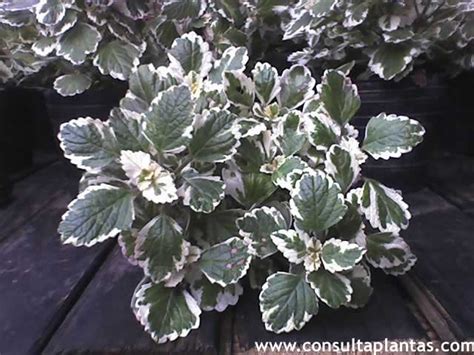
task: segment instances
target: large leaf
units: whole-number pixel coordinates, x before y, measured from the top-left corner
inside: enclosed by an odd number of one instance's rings
[[[333,144],[337,144],[341,135],[341,127],[333,120],[322,110],[317,110],[317,111],[308,115],[309,119],[307,120],[306,129],[308,133],[309,142],[315,147],[319,150],[323,150],[324,151],[330,148]]]
[[[192,329],[196,329],[199,327],[201,311],[194,298],[186,291],[179,288],[168,288],[161,284],[156,284],[149,282],[141,282],[135,291],[132,301],[132,308],[138,320],[155,341],[159,343],[163,343],[175,340],[179,337],[186,337]]]
[[[240,137],[238,120],[236,115],[226,110],[221,110],[213,109],[206,112],[199,123],[199,125],[196,129],[189,146],[192,155],[194,159],[204,162],[223,162],[229,159],[234,155],[239,144],[238,138]]]
[[[200,245],[207,249],[210,246],[224,241],[238,234],[239,230],[236,224],[236,220],[244,215],[244,210],[238,209],[219,209],[209,214],[202,214],[198,215],[197,221],[192,225],[196,228],[194,236],[198,241]]]
[[[243,289],[241,285],[237,283],[222,287],[220,285],[211,283],[206,277],[201,277],[190,285],[192,294],[198,303],[201,309],[205,311],[210,311],[215,310],[219,312],[223,312],[229,306],[237,304],[239,296],[243,294]]]
[[[237,237],[233,237],[223,242],[215,245],[204,251],[199,261],[199,266],[202,272],[204,273],[211,283],[215,283],[223,287],[235,283],[245,275],[250,265],[251,257],[248,251],[248,247],[242,240]]]
[[[326,70],[323,76],[322,83],[316,87],[323,103],[324,107],[329,114],[331,118],[342,126],[349,122],[358,110],[360,106],[360,99],[357,92],[357,87],[353,85],[350,79],[341,72],[336,70]]]
[[[281,89],[277,97],[278,101],[280,105],[289,109],[293,109],[298,107],[305,103],[308,99],[314,95],[315,79],[311,77],[311,73],[308,68],[301,65],[294,65],[290,68],[285,70],[282,75],[280,81]]]
[[[243,73],[238,71],[236,72],[224,72],[224,86],[226,95],[229,101],[235,105],[240,106],[244,108],[250,108],[254,102],[255,92],[255,85],[253,81]]]
[[[88,54],[95,52],[102,37],[95,27],[85,23],[79,22],[61,36],[56,51],[58,55],[63,57],[75,65],[83,64]]]
[[[224,72],[228,71],[237,72],[243,72],[245,66],[249,59],[247,49],[244,47],[234,47],[232,46],[226,49],[219,60],[215,61],[214,66],[209,75],[209,79],[214,83],[220,84],[223,80],[223,76]]]
[[[147,124],[144,133],[150,140],[154,144],[155,148],[161,152],[174,152],[182,150],[189,141],[191,137],[193,118],[192,110],[193,106],[191,99],[191,93],[189,89],[186,85],[174,86],[159,94],[157,98],[153,101],[149,112],[146,114],[145,119]]]
[[[402,197],[396,190],[389,188],[374,180],[366,179],[362,188],[356,189],[360,199],[360,207],[373,228],[377,228],[383,231],[397,232],[408,227],[409,221],[411,215],[408,210],[408,205],[403,201]]]
[[[268,63],[262,63],[258,62],[252,71],[253,79],[255,84],[255,88],[256,94],[258,98],[262,105],[268,105],[276,96],[280,91],[280,83],[277,70]]]
[[[207,6],[206,1],[202,0],[165,0],[164,3],[164,7],[163,12],[168,18],[172,19],[181,20],[191,18],[196,18],[200,16]]]
[[[48,26],[53,26],[57,24],[62,20],[65,15],[66,11],[66,6],[70,6],[70,1],[58,0],[40,0],[35,8],[35,12],[37,21],[42,24]]]
[[[95,65],[103,75],[109,75],[113,78],[120,80],[127,80],[133,69],[137,67],[139,63],[139,58],[141,55],[140,50],[135,46],[122,40],[115,40],[108,43],[99,50],[93,62]]]
[[[118,145],[121,150],[142,151],[149,151],[150,143],[143,134],[142,123],[142,116],[135,116],[126,111],[116,107],[111,110],[109,117],[109,123],[115,135]]]
[[[340,274],[334,274],[324,269],[320,269],[309,274],[308,273],[307,279],[311,286],[315,291],[319,298],[331,308],[337,308],[350,302],[353,290],[350,284],[350,280],[346,277]]]
[[[357,178],[361,170],[355,154],[349,150],[339,145],[332,145],[327,153],[325,162],[326,172],[330,174],[340,186],[343,192],[347,192],[348,190]]]
[[[68,210],[62,217],[58,230],[61,235],[61,239],[63,243],[70,244],[77,246],[90,246],[103,241],[116,235],[121,231],[128,230],[131,226],[134,218],[133,197],[132,193],[127,190],[104,184],[96,186],[90,186],[86,190],[79,194],[77,198],[68,205]]]
[[[103,168],[113,163],[115,159],[119,157],[119,151],[116,140],[110,127],[99,120],[95,120],[89,117],[75,119],[61,125],[59,136],[61,143],[60,145],[64,152],[64,156],[79,168],[84,169],[92,173],[97,173]]]
[[[331,177],[320,171],[316,171],[313,173],[304,175],[297,183],[295,187],[291,192],[291,197],[290,204],[292,213],[298,221],[299,226],[308,231],[313,231],[317,232],[327,229],[341,220],[346,212],[347,207],[344,203],[344,198],[338,185],[336,185]]]
[[[205,77],[211,68],[212,53],[209,50],[209,46],[203,39],[194,32],[189,32],[176,39],[173,43],[171,48],[168,52],[171,67],[178,72],[185,75],[192,71],[198,73],[201,77]]]
[[[224,197],[224,190],[225,186],[222,180],[217,176],[208,176],[199,174],[199,172],[191,168],[184,171],[181,176],[184,182],[178,193],[183,197],[183,204],[190,207],[193,211],[200,213],[210,213],[216,208]]]
[[[393,79],[397,75],[403,72],[412,61],[413,57],[416,52],[414,49],[404,44],[384,44],[374,51],[369,62],[369,68],[382,79],[389,80]]]
[[[410,152],[412,148],[422,142],[425,131],[423,127],[416,121],[404,116],[398,116],[394,114],[387,115],[382,113],[377,116],[371,118],[366,127],[365,137],[362,148],[375,159],[380,159],[398,158],[404,153]]]
[[[321,258],[326,270],[332,273],[344,271],[352,269],[362,258],[365,253],[364,249],[356,244],[333,238],[326,241],[323,246],[321,252]]]
[[[268,257],[277,251],[277,250],[270,237],[273,232],[289,227],[286,222],[282,214],[274,207],[263,206],[246,213],[243,217],[237,220],[237,224],[240,230],[239,233],[249,245],[251,245],[254,250],[256,255],[262,258]]]
[[[303,274],[293,274],[282,272],[278,272],[267,278],[266,282],[263,286],[259,297],[260,303],[260,309],[262,313],[262,320],[265,324],[265,328],[276,333],[288,332],[301,329],[312,317],[318,313],[319,307],[315,292],[306,282]]]
[[[285,115],[279,122],[275,131],[275,142],[285,157],[293,155],[302,149],[306,142],[306,135],[303,131],[303,115],[298,111],[291,111]]]
[[[188,249],[188,243],[184,240],[182,228],[170,217],[166,215],[160,215],[151,220],[139,233],[137,238],[135,250],[136,257],[146,276],[150,277],[154,283],[158,283],[169,278],[172,274],[181,270],[184,266]]]
[[[91,79],[87,76],[83,74],[77,73],[79,74],[69,74],[63,75],[57,78],[54,82],[54,88],[60,95],[65,96],[72,96],[83,93],[85,91],[90,87],[92,83]]]

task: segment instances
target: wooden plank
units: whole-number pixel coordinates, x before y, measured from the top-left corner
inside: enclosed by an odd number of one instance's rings
[[[41,209],[37,214],[12,233],[0,245],[0,354],[23,354],[40,352],[56,327],[100,264],[107,251],[105,246],[89,249],[62,245],[56,232],[58,223],[67,203],[75,196],[64,188],[56,192],[52,199],[48,199],[46,204],[36,207]],[[49,183],[46,179],[40,180],[51,185],[57,175],[49,175]],[[30,193],[40,192],[37,185]],[[36,200],[33,196],[29,203],[35,204]],[[22,209],[17,209],[17,214],[23,214]]]
[[[258,293],[254,291],[244,295],[235,309],[235,319],[233,327],[233,352],[239,354],[255,352],[255,342],[279,342],[286,341],[299,343],[319,341],[349,341],[353,338],[363,341],[378,341],[387,338],[391,340],[428,339],[427,334],[407,306],[405,298],[394,279],[374,271],[373,276],[374,293],[369,303],[365,308],[357,310],[343,308],[336,310],[332,310],[320,303],[320,312],[315,317],[299,331],[279,335],[266,331],[261,320],[261,314],[258,307]]]
[[[438,308],[435,303],[439,303],[442,308],[439,313],[446,313],[446,320],[451,332],[461,339],[474,336],[474,286],[472,272],[474,268],[474,245],[473,240],[474,220],[455,207],[449,204],[439,196],[432,192],[426,190],[405,197],[409,202],[418,201],[417,210],[424,211],[414,216],[409,227],[403,234],[417,256],[418,261],[412,272],[417,277],[426,293],[434,299],[433,306]],[[442,208],[433,210],[432,205],[441,205]]]
[[[81,352],[131,354],[142,353],[167,354],[216,354],[219,347],[219,314],[212,312],[206,312],[202,314],[200,328],[191,332],[186,338],[181,338],[173,342],[160,345],[155,344],[135,318],[130,307],[130,302],[134,289],[143,276],[142,270],[129,264],[127,260],[122,256],[120,249],[116,248],[103,265],[78,302],[68,315],[64,322],[53,337],[45,350],[45,353],[58,353]]]
[[[40,170],[35,174],[15,184],[12,197],[13,201],[5,208],[0,210],[0,241],[10,235],[19,227],[24,223],[29,221],[32,217],[53,201],[61,197],[65,191],[69,194],[69,199],[72,199],[77,189],[77,183],[79,179],[79,171],[65,161],[55,163]]]

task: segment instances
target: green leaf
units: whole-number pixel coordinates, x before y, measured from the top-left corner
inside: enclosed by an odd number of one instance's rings
[[[276,96],[280,90],[280,84],[277,70],[268,63],[262,63],[258,62],[252,71],[253,80],[255,84],[255,88],[256,94],[258,98],[262,105],[268,105]]]
[[[91,79],[87,76],[83,74],[66,74],[68,75],[63,75],[57,78],[54,82],[54,88],[60,95],[65,96],[72,96],[80,94],[89,89],[92,83]]]
[[[251,79],[244,74],[240,72],[224,72],[224,83],[225,93],[229,101],[235,105],[240,106],[246,108],[250,108],[254,102],[255,90],[255,85]]]
[[[215,310],[222,313],[229,306],[237,304],[239,298],[243,293],[243,289],[241,285],[237,283],[221,287],[220,285],[211,283],[206,277],[202,277],[191,284],[191,291],[193,296],[196,300],[202,310],[207,311],[211,311]]]
[[[142,282],[137,286],[132,301],[132,308],[138,320],[155,341],[160,344],[169,341],[173,341],[180,337],[186,337],[192,329],[196,329],[199,327],[201,311],[194,298],[186,291],[179,288],[168,288],[161,284],[154,284],[150,282]]]
[[[368,302],[373,291],[373,288],[370,286],[371,282],[371,276],[368,267],[360,265],[356,265],[351,272],[345,275],[350,281],[351,287],[353,291],[350,302],[344,305],[351,308],[361,308],[365,306]]]
[[[203,162],[223,162],[228,160],[234,155],[239,144],[239,131],[240,127],[236,115],[226,110],[211,109],[210,111],[206,111],[203,116],[201,121],[199,121],[193,137],[189,145],[190,152],[194,159]]]
[[[233,237],[223,242],[215,245],[204,251],[198,263],[201,270],[204,273],[211,283],[215,283],[223,287],[235,283],[243,277],[245,276],[250,265],[251,258],[252,258],[248,251],[248,247],[242,240],[237,237]]]
[[[367,17],[369,11],[370,3],[364,1],[362,2],[354,2],[350,3],[345,12],[345,17],[343,25],[348,28],[352,28],[359,25],[364,22]]]
[[[85,61],[88,54],[95,52],[102,37],[100,33],[92,26],[86,23],[78,22],[73,27],[60,36],[56,53],[75,65],[81,64]]]
[[[386,272],[390,274],[392,269],[398,272],[394,274],[402,274],[409,270],[413,266],[416,261],[416,257],[412,253],[407,243],[399,235],[392,233],[376,233],[367,236],[365,242],[367,251],[366,256],[366,260],[374,267],[383,269]],[[401,267],[399,270],[394,268]]]
[[[360,207],[365,216],[373,227],[385,231],[397,232],[408,227],[409,221],[411,215],[408,210],[408,205],[403,201],[402,197],[396,190],[389,188],[374,180],[366,179],[362,188],[357,189],[357,193],[360,199]]]
[[[293,155],[302,149],[306,142],[306,135],[303,131],[303,115],[298,111],[289,111],[279,122],[275,131],[275,143],[286,158]]]
[[[284,25],[284,33],[283,40],[287,40],[289,39],[296,38],[304,34],[310,28],[313,18],[310,12],[304,10],[294,15],[289,23]]]
[[[311,78],[311,73],[307,67],[300,65],[294,65],[290,68],[285,70],[282,75],[280,81],[281,90],[277,96],[278,103],[282,106],[287,108],[290,110],[298,107],[302,105],[310,98],[314,95],[315,79]]]
[[[84,169],[92,173],[97,173],[102,169],[112,164],[119,157],[119,151],[116,140],[110,127],[101,121],[88,117],[75,119],[61,125],[59,134],[60,144],[64,152],[64,156],[79,168]]]
[[[317,86],[317,90],[320,95],[323,104],[330,117],[340,125],[343,126],[348,123],[358,110],[360,106],[360,98],[359,98],[356,86],[352,84],[351,80],[341,72],[334,70],[326,70],[322,79],[322,83]]]
[[[122,253],[127,259],[130,264],[134,265],[138,265],[138,261],[136,258],[135,249],[138,231],[134,229],[130,231],[122,231],[118,237],[118,243],[121,249]]]
[[[394,114],[387,115],[382,113],[377,116],[371,118],[366,127],[366,133],[362,148],[375,159],[380,159],[398,158],[404,153],[410,152],[413,148],[422,142],[425,129],[416,121],[404,116],[398,116]]]
[[[299,233],[294,230],[287,230],[281,229],[271,234],[271,239],[276,247],[290,263],[297,264],[302,263],[307,255],[307,245],[309,242],[309,235],[305,233]]]
[[[358,161],[353,152],[339,145],[332,145],[326,155],[325,166],[327,174],[328,173],[332,176],[339,185],[341,189],[345,194],[348,190],[356,180],[361,170]]]
[[[182,228],[170,217],[165,215],[159,215],[153,219],[139,232],[136,243],[136,257],[146,276],[150,277],[154,283],[158,283],[167,279],[174,273],[179,271],[184,267],[187,254],[188,254],[188,243],[184,240]]]
[[[266,282],[263,286],[259,297],[260,303],[260,309],[262,313],[262,320],[265,324],[266,330],[277,333],[288,332],[301,329],[312,317],[318,313],[319,307],[315,292],[311,288],[306,282],[303,274],[294,274],[282,272],[278,272],[267,278]]]
[[[329,232],[329,236],[337,237],[337,238],[350,241],[359,233],[364,226],[362,220],[360,213],[357,208],[356,205],[350,202],[346,201],[346,204],[348,208],[342,220],[330,228]]]
[[[174,69],[177,72],[185,75],[192,71],[194,71],[202,77],[206,77],[212,66],[212,54],[209,50],[209,45],[205,42],[201,36],[199,36],[194,32],[189,32],[176,39],[173,43],[171,48],[168,52],[168,57],[170,61],[170,67]]]
[[[210,213],[216,208],[224,197],[224,191],[225,185],[219,177],[213,176],[200,175],[195,169],[190,168],[182,172],[183,184],[178,192],[179,195],[183,197],[183,204],[190,207],[193,211],[200,213]]]
[[[120,80],[127,80],[134,68],[138,66],[141,53],[137,47],[124,41],[119,40],[115,40],[108,43],[99,50],[96,57],[94,59],[93,63],[103,75],[110,75],[112,78]]]
[[[329,12],[333,10],[337,3],[337,0],[319,0],[311,2],[307,5],[310,9],[312,14],[316,17],[321,17],[326,16]]]
[[[240,209],[219,209],[209,214],[203,214],[199,215],[197,221],[193,226],[198,228],[198,235],[193,236],[198,240],[199,244],[206,248],[210,247],[210,246],[224,241],[238,234],[239,230],[236,224],[236,220],[244,215],[244,211]]]
[[[307,129],[309,141],[314,147],[319,150],[326,150],[330,148],[333,144],[337,144],[338,140],[341,135],[341,129],[326,113],[321,110],[317,110],[316,112],[308,115],[309,119],[307,121]]]
[[[54,37],[45,37],[38,39],[31,47],[34,53],[39,56],[44,57],[48,56],[49,55],[56,49],[57,45],[57,39]]]
[[[202,0],[165,0],[164,3],[163,13],[169,18],[172,19],[180,20],[199,17],[201,13],[205,10],[206,2]]]
[[[109,118],[109,123],[115,135],[118,145],[121,150],[142,151],[149,151],[150,143],[143,134],[142,123],[143,125],[142,116],[135,116],[117,107],[112,109]]]
[[[321,258],[326,270],[332,273],[344,271],[352,269],[362,258],[365,253],[364,249],[356,244],[333,238],[326,241],[323,245],[321,253]]]
[[[343,217],[348,207],[344,203],[344,198],[338,185],[334,183],[333,179],[321,171],[316,171],[311,174],[305,174],[297,183],[295,188],[290,192],[291,196],[290,204],[292,213],[296,218],[300,227],[307,231],[319,232],[328,228],[340,221]]]
[[[397,75],[403,72],[412,61],[416,52],[414,49],[403,44],[390,44],[382,44],[376,51],[374,51],[369,62],[369,68],[382,79],[389,80],[393,79]]]
[[[254,250],[255,254],[261,258],[267,257],[275,253],[277,250],[271,239],[271,234],[276,231],[287,228],[289,227],[286,222],[282,214],[274,207],[263,206],[263,207],[254,209],[237,220],[237,225],[240,229],[239,233],[244,239]]]
[[[67,1],[61,0],[40,0],[34,9],[35,11],[37,21],[42,24],[48,26],[53,26],[57,24],[64,18],[66,11],[66,6],[70,6]]]
[[[160,93],[152,103],[150,110],[145,116],[146,126],[144,133],[159,152],[178,152],[184,149],[185,145],[190,141],[192,129],[193,117],[193,104],[191,98],[191,93],[189,88],[183,84],[178,86],[174,86]]]
[[[307,275],[307,280],[315,291],[319,298],[330,307],[335,309],[350,302],[353,291],[348,278],[340,274],[334,274],[322,269],[320,269]]]
[[[114,236],[122,231],[130,229],[134,219],[133,196],[130,191],[105,184],[95,186],[90,186],[68,205],[68,211],[62,216],[62,220],[58,229],[63,243],[78,246],[91,246]]]
[[[214,83],[218,84],[222,83],[224,78],[223,74],[227,71],[238,72],[244,72],[245,66],[249,59],[247,49],[244,47],[235,47],[231,46],[225,50],[220,59],[214,62],[214,66],[209,75],[209,79]]]
[[[273,171],[272,176],[272,180],[275,185],[279,187],[284,189],[291,190],[295,187],[296,183],[304,172],[308,167],[307,163],[300,158],[296,156],[292,156],[284,159],[279,163],[277,168]]]

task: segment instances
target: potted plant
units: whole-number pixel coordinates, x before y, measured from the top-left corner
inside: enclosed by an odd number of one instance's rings
[[[445,77],[473,68],[472,54],[474,49],[473,8],[467,1],[433,1],[429,0],[383,1],[338,1],[310,2],[300,1],[286,8],[282,15],[285,19],[284,38],[298,43],[302,48],[289,56],[289,61],[310,65],[315,72],[334,67],[353,61],[352,77],[356,78],[363,102],[359,117],[354,122],[362,129],[372,114],[381,110],[390,110],[412,116],[421,121],[427,130],[426,143],[422,150],[395,163],[387,162],[380,164],[369,160],[370,173],[403,187],[403,180],[412,188],[420,187],[420,177],[425,174],[431,153],[437,149],[443,151],[449,149],[441,137],[445,128],[444,121],[458,106],[448,99],[450,92]]]
[[[203,38],[192,31],[175,40],[168,52],[169,66],[140,65],[130,76],[128,92],[106,122],[88,117],[78,118],[62,125],[59,136],[65,156],[84,172],[78,197],[70,203],[59,226],[62,242],[79,246],[92,246],[117,235],[124,254],[130,262],[143,268],[144,277],[136,289],[130,305],[138,320],[158,343],[172,341],[199,327],[201,311],[222,310],[236,303],[243,292],[242,280],[248,276],[251,287],[260,288],[260,308],[266,329],[278,333],[300,329],[318,312],[319,302],[334,308],[365,306],[372,292],[369,266],[380,268],[388,274],[399,275],[410,269],[417,259],[399,233],[408,227],[410,215],[400,193],[376,181],[361,177],[361,166],[367,158],[397,158],[422,142],[424,129],[417,121],[391,113],[378,114],[369,120],[362,145],[356,139],[358,132],[349,122],[361,105],[357,90],[343,71],[327,70],[318,86],[305,66],[295,65],[280,73],[268,63],[259,63],[246,72],[247,53],[245,48],[229,47],[216,59]]]

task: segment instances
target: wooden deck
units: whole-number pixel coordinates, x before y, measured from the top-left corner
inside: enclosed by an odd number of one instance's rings
[[[18,177],[14,192],[14,201],[6,208],[0,211],[0,354],[112,353],[199,354],[255,354],[254,341],[344,341],[353,338],[365,341],[418,339],[423,340],[462,340],[474,337],[474,196],[473,162],[464,160],[450,160],[450,173],[442,173],[421,191],[406,195],[414,216],[410,228],[404,235],[418,257],[418,263],[408,275],[397,279],[375,271],[373,281],[375,290],[369,305],[361,310],[342,309],[334,312],[323,307],[318,315],[301,331],[283,335],[266,332],[261,321],[257,303],[257,292],[247,292],[231,310],[223,313],[208,312],[203,315],[201,328],[190,333],[189,337],[163,345],[157,345],[153,342],[134,318],[129,306],[131,295],[142,274],[140,269],[128,264],[113,240],[92,248],[77,248],[61,245],[56,230],[58,222],[68,202],[74,198],[79,174],[65,162],[49,162],[34,172]]]

